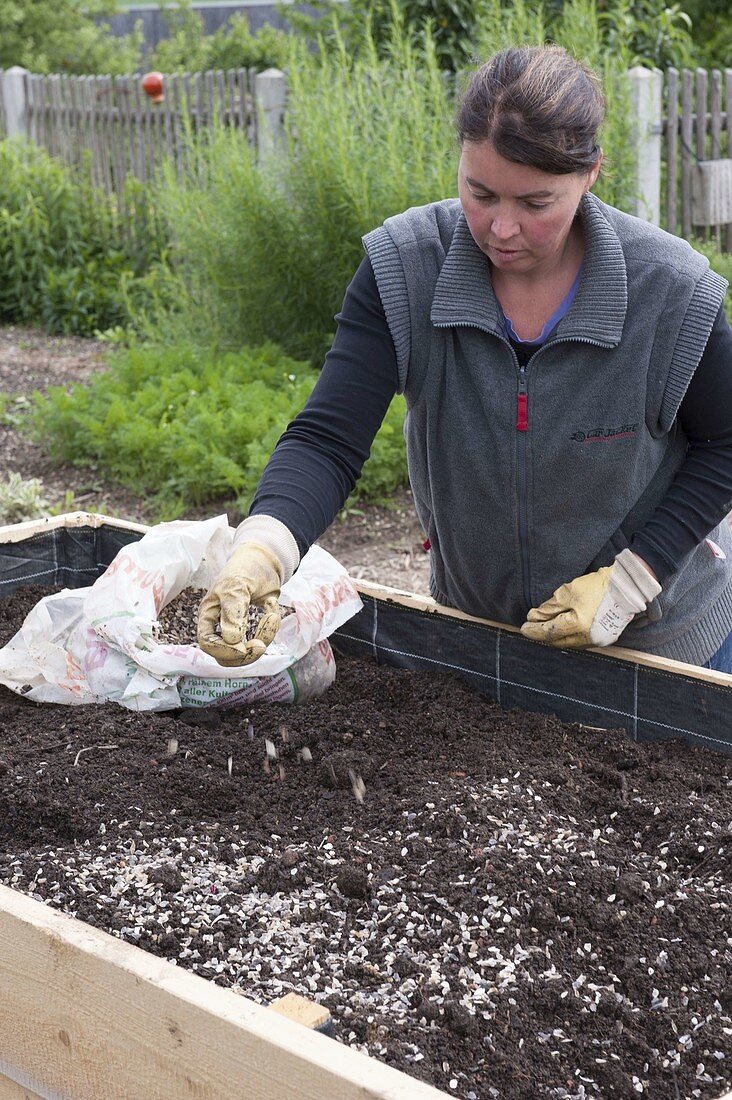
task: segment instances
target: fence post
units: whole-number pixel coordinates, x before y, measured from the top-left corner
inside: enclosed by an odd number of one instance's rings
[[[660,225],[661,203],[661,162],[663,74],[657,69],[651,70],[637,66],[629,70],[631,108],[633,115],[633,144],[636,166],[635,190],[636,194],[631,212],[655,225]]]
[[[5,123],[5,133],[7,137],[28,136],[27,100],[25,79],[28,74],[27,70],[19,66],[14,66],[0,74],[0,94],[2,98]]]
[[[260,161],[283,148],[285,135],[283,116],[285,107],[287,88],[285,74],[278,69],[270,68],[257,74],[254,79],[254,95],[256,107],[257,127],[257,149]]]

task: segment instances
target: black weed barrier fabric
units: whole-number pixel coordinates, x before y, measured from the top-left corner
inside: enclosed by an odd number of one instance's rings
[[[56,588],[60,587],[75,588],[91,585],[105,570],[121,548],[141,538],[140,533],[106,525],[98,527],[53,528],[17,542],[0,542],[0,597],[24,585],[41,584]]]
[[[599,654],[557,649],[534,643],[513,632],[399,605],[385,599],[363,596],[364,609],[330,638],[336,650],[357,655],[371,655],[377,662],[411,670],[451,672],[505,707],[555,715],[563,721],[607,728],[624,728],[634,740],[684,739],[689,743],[732,754],[732,676],[724,686]],[[141,534],[106,524],[99,527],[55,528],[14,543],[0,543],[0,597],[23,585],[36,584],[74,588],[92,584],[124,546],[139,539]]]
[[[452,672],[505,707],[555,715],[563,721],[608,728],[624,728],[634,740],[664,740],[683,737],[687,742],[732,754],[732,676],[724,686],[595,653],[556,649],[527,640],[520,634],[403,606],[371,597],[363,597],[364,610],[341,628],[331,639],[337,650],[358,655],[369,653],[379,662],[412,670]]]

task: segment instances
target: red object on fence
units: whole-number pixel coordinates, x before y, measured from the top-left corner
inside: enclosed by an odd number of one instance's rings
[[[163,83],[163,75],[159,72],[149,72],[143,77],[141,82],[143,90],[149,97],[153,103],[160,103],[164,100]]]

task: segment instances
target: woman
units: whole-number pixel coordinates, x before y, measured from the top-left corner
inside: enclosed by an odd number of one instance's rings
[[[431,591],[436,600],[479,616],[519,625],[528,637],[560,646],[623,645],[732,672],[725,643],[732,627],[732,537],[724,517],[732,506],[732,336],[722,308],[726,284],[687,243],[600,202],[590,193],[603,163],[596,137],[605,106],[595,76],[560,48],[504,49],[476,71],[459,108],[459,197],[408,210],[364,237],[365,257],[346,293],[332,349],[308,404],[283,435],[262,477],[250,514],[237,531],[233,555],[200,607],[199,643],[223,663],[243,664],[259,656],[278,628],[277,595],[310,544],[328,527],[351,491],[394,392],[404,392],[409,410],[405,427],[411,488],[431,549]],[[268,610],[254,642],[241,641],[250,598]]]

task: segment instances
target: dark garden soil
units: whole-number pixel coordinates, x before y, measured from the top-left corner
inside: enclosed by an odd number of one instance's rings
[[[336,682],[323,698],[300,705],[257,705],[252,711],[137,714],[112,705],[73,708],[35,704],[0,688],[0,881],[264,1003],[292,990],[326,1003],[334,1018],[336,1038],[464,1099],[558,1097],[717,1098],[732,1082],[732,896],[731,875],[732,759],[676,743],[634,744],[620,731],[596,730],[501,708],[448,677],[413,674],[339,656]],[[9,639],[40,592],[27,590],[0,603],[0,645]]]

